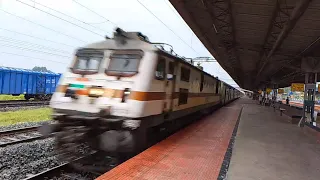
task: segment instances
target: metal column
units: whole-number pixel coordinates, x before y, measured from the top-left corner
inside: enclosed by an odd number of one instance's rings
[[[299,126],[302,127],[303,127],[305,123],[309,123],[312,125],[314,125],[315,121],[314,113],[315,111],[314,106],[315,108],[315,101],[316,87],[317,77],[317,73],[315,73],[307,72],[305,75],[305,85],[304,94],[303,109],[303,113],[300,123],[299,121]]]

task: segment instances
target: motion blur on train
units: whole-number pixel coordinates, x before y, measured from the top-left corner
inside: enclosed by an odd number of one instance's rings
[[[90,44],[76,50],[73,62],[67,72],[62,75],[56,91],[53,95],[50,104],[53,109],[55,124],[45,126],[44,130],[46,134],[54,133],[59,148],[67,148],[82,143],[86,143],[94,149],[106,152],[136,152],[144,148],[147,130],[174,121],[183,121],[187,115],[198,112],[207,112],[217,107],[222,106],[240,97],[240,92],[231,86],[210,75],[179,56],[173,55],[172,51],[167,51],[156,43],[150,42],[146,36],[139,32],[125,32],[117,27],[112,38],[107,38],[103,41]]]

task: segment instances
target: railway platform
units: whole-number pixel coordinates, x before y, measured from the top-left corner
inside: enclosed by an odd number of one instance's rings
[[[238,131],[233,149],[232,157],[228,173],[228,180],[271,180],[315,180],[320,178],[320,169],[319,165],[320,159],[320,133],[316,132],[308,127],[301,129],[296,125],[288,123],[290,121],[290,117],[286,116],[279,116],[279,112],[274,112],[272,107],[266,107],[255,104],[245,104],[241,116]]]
[[[317,135],[305,131],[292,124],[287,122],[288,117],[279,115],[279,113],[274,112],[272,108],[258,105],[256,101],[243,98],[217,110],[213,114],[194,123],[176,133],[99,177],[98,180],[117,179],[202,179],[212,180],[215,179],[242,180],[275,179],[287,180],[304,179],[311,180],[320,178],[320,140]]]

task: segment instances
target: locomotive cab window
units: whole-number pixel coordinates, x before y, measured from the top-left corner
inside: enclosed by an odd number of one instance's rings
[[[163,80],[165,76],[165,61],[166,63],[165,59],[161,58],[159,58],[155,73],[155,78],[158,80]]]
[[[190,69],[189,69],[182,67],[181,68],[181,79],[180,77],[181,81],[189,82],[190,74]]]
[[[93,74],[98,73],[101,62],[104,56],[104,55],[102,51],[86,50],[79,50],[76,54],[76,59],[74,64],[71,68],[72,72],[76,74]]]
[[[106,68],[106,73],[107,75],[116,76],[132,76],[138,73],[139,64],[143,54],[142,55],[142,51],[116,51],[110,56],[110,60],[107,70]]]

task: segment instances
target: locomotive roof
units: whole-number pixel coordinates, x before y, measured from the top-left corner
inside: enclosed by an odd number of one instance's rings
[[[227,83],[221,80],[202,70],[191,64],[185,60],[181,58],[157,47],[153,44],[149,42],[137,39],[129,38],[132,40],[126,41],[126,45],[127,44],[136,48],[137,49],[141,49],[153,51],[156,51],[166,56],[174,59],[192,68],[196,69],[213,78],[217,80],[222,82],[230,88],[235,88],[233,87]],[[106,39],[106,40],[90,44],[83,47],[83,48],[94,49],[99,49],[103,50],[108,49],[121,49],[121,46],[117,45],[115,39]]]

